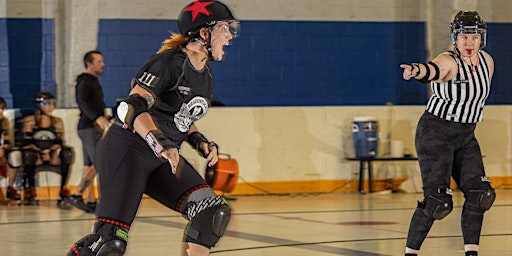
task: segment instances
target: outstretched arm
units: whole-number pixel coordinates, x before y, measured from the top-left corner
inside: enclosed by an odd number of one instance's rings
[[[403,80],[409,80],[413,78],[422,83],[427,83],[432,81],[437,82],[443,82],[451,80],[458,72],[457,68],[457,64],[454,59],[450,56],[443,53],[427,63],[421,63],[401,64],[400,66],[403,70]]]

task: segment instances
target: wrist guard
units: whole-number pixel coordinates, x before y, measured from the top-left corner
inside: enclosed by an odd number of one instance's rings
[[[145,137],[145,139],[150,148],[152,149],[154,153],[159,159],[167,161],[166,160],[166,159],[162,157],[162,152],[168,149],[175,148],[179,149],[179,146],[168,138],[159,130],[151,130]]]
[[[204,157],[206,158],[208,156],[200,146],[203,142],[208,144],[208,147],[210,151],[212,147],[217,147],[218,149],[218,145],[214,142],[209,142],[204,135],[199,132],[195,131],[195,132],[190,133],[187,138],[187,142],[197,151]]]
[[[429,83],[432,81],[438,80],[440,76],[440,70],[437,64],[434,63],[430,61],[428,63],[424,63],[414,64],[412,65],[420,65],[424,66],[426,70],[426,75],[419,79],[415,78],[418,82],[423,83]],[[434,76],[431,80],[430,77],[430,72],[431,74],[430,66],[434,67]],[[418,73],[413,77],[415,77],[420,73],[418,70]]]

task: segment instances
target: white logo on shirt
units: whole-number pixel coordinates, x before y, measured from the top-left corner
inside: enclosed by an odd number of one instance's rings
[[[196,96],[187,103],[183,103],[178,113],[174,114],[174,122],[179,131],[183,132],[187,132],[194,121],[198,120],[203,117],[206,113],[208,108],[208,104],[206,99],[202,97]]]

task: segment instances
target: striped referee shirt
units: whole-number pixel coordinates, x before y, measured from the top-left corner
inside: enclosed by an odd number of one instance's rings
[[[440,83],[431,82],[432,94],[427,104],[426,109],[428,112],[442,119],[454,122],[465,123],[476,123],[482,121],[482,111],[489,94],[491,79],[489,66],[481,50],[478,53],[479,60],[477,66],[472,68],[471,65],[467,64],[453,51],[446,52],[454,58],[457,63],[459,70],[456,75],[452,80]]]

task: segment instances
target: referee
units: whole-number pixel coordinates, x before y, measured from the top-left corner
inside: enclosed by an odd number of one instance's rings
[[[484,212],[492,206],[496,195],[485,173],[480,148],[474,132],[477,123],[482,121],[482,111],[490,90],[491,79],[494,71],[493,58],[486,52],[482,50],[486,44],[486,24],[476,11],[459,11],[451,25],[451,39],[454,49],[443,53],[427,63],[415,63],[399,65],[403,70],[403,78],[408,81],[412,78],[422,83],[431,84],[432,94],[427,104],[425,113],[420,117],[415,136],[415,143],[420,166],[423,185],[424,200],[419,202],[411,221],[406,244],[405,255],[417,255],[423,242],[434,222],[447,216],[453,210],[452,193],[450,186],[450,177],[452,177],[464,194],[465,198],[461,219],[465,256],[478,256],[480,234],[482,226]]]

